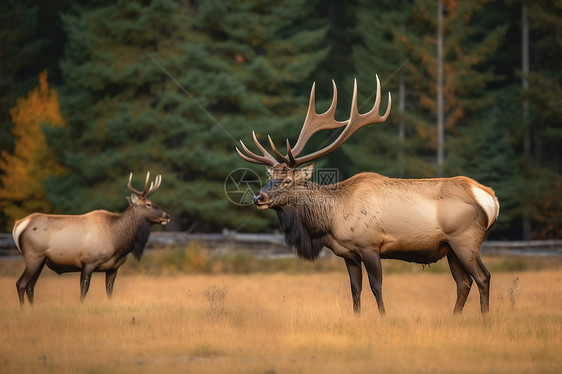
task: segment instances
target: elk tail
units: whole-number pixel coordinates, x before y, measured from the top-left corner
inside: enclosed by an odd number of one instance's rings
[[[12,233],[13,239],[18,249],[21,253],[23,253],[20,246],[19,239],[21,235],[28,225],[30,221],[29,217],[22,220],[16,221]]]
[[[492,189],[487,188],[483,188],[475,185],[471,187],[475,198],[486,214],[488,219],[487,230],[490,229],[497,219],[499,215],[500,207],[499,202]]]

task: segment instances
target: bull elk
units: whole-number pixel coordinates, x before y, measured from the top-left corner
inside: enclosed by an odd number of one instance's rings
[[[150,225],[158,223],[165,226],[171,218],[147,198],[160,187],[161,181],[160,175],[149,185],[150,173],[147,173],[144,190],[138,191],[132,187],[132,172],[127,186],[132,195],[127,198],[130,206],[121,214],[101,210],[97,210],[81,215],[58,215],[34,213],[16,222],[12,232],[15,243],[24,256],[26,266],[22,275],[16,283],[20,304],[24,305],[24,294],[27,294],[29,304],[33,303],[35,284],[45,264],[58,274],[80,271],[80,299],[83,300],[88,292],[92,272],[106,272],[106,292],[109,299],[112,295],[114,282],[118,269],[126,260],[127,255],[131,252],[139,260],[150,234]]]
[[[363,126],[385,122],[389,115],[391,106],[390,92],[386,112],[382,117],[379,112],[380,100],[380,83],[377,75],[377,96],[373,107],[368,113],[360,114],[357,108],[357,83],[355,82],[349,120],[339,122],[334,119],[337,102],[336,84],[332,81],[334,93],[331,106],[323,115],[315,112],[315,86],[312,87],[307,115],[296,143],[292,148],[287,138],[287,154],[283,155],[268,136],[272,150],[280,162],[264,148],[253,132],[253,139],[261,155],[252,152],[240,141],[244,154],[236,147],[239,156],[251,163],[267,165],[270,177],[265,185],[252,198],[258,209],[275,209],[288,245],[295,248],[297,255],[311,261],[315,260],[324,246],[345,260],[350,279],[354,312],[360,312],[360,295],[362,287],[362,262],[367,270],[369,282],[381,315],[385,314],[382,292],[382,278],[381,259],[396,259],[424,264],[433,263],[446,256],[457,287],[457,296],[454,312],[461,313],[474,280],[478,286],[482,314],[489,311],[490,274],[481,261],[480,246],[499,214],[499,204],[492,189],[464,176],[429,179],[394,179],[370,172],[361,173],[341,182],[330,185],[320,185],[311,181],[313,166],[312,162],[297,170],[301,165],[319,158],[337,149],[355,132]],[[299,157],[309,139],[319,131],[344,127],[335,141],[322,149]]]

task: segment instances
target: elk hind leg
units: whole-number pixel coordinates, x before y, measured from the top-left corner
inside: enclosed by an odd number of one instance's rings
[[[385,315],[386,313],[382,295],[382,268],[379,253],[375,251],[371,250],[362,251],[362,258],[366,269],[368,273],[368,276],[371,289],[375,297],[379,311],[380,315]]]
[[[30,304],[33,304],[34,298],[34,288],[38,278],[43,268],[44,264],[44,259],[39,259],[41,260],[26,261],[26,266],[22,275],[16,283],[16,286],[20,303],[20,305],[24,306],[24,297],[27,293],[27,297]]]
[[[454,309],[454,313],[457,314],[461,313],[463,309],[470,291],[473,281],[472,277],[470,275],[465,269],[453,251],[449,251],[447,257],[451,273],[456,283],[457,287],[457,298],[456,303]]]
[[[362,276],[361,261],[360,259],[349,258],[345,258],[346,266],[349,274],[351,287],[352,296],[353,304],[353,309],[355,313],[360,313],[361,307]]]
[[[479,245],[471,244],[470,238],[465,240],[450,240],[449,242],[455,254],[464,268],[475,281],[479,289],[480,297],[481,312],[484,314],[489,312],[489,295],[491,275],[482,262],[479,253]]]

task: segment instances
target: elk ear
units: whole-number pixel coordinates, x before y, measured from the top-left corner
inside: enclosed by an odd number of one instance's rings
[[[270,176],[273,175],[274,171],[274,168],[270,166],[266,166],[267,171]]]
[[[304,182],[310,180],[312,176],[314,165],[313,163],[309,163],[300,169],[296,171],[296,179]]]
[[[128,200],[130,205],[134,205],[138,203],[139,197],[137,195],[133,194],[131,194],[130,199],[128,196],[127,199]]]

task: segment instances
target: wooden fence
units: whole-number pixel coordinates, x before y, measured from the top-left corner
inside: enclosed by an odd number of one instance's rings
[[[242,250],[261,256],[273,256],[288,255],[292,253],[286,246],[283,234],[259,234],[239,233],[232,231],[225,230],[221,233],[199,234],[183,232],[153,232],[147,244],[147,249],[160,249],[170,247],[185,246],[196,243],[209,250],[224,249],[233,251]],[[482,246],[482,254],[500,254],[526,256],[562,257],[562,240],[545,240],[543,241],[485,241]],[[20,255],[10,233],[0,233],[0,257]]]

